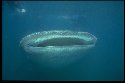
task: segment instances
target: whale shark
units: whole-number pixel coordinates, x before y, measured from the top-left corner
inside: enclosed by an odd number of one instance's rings
[[[87,50],[95,46],[97,39],[95,36],[87,32],[81,32],[66,30],[50,30],[52,31],[47,31],[37,32],[30,34],[22,38],[20,42],[20,45],[32,60],[40,64],[41,65],[45,65],[51,67],[59,67],[67,65],[72,63],[76,61],[83,56],[86,51]],[[83,55],[80,55],[81,54]]]

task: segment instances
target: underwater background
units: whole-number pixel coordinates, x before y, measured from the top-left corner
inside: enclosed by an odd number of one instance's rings
[[[5,1],[2,1],[2,79],[5,80],[80,80],[87,81],[94,80],[98,81],[99,80],[103,81],[112,80],[124,80],[124,24],[124,2],[122,1],[21,1],[17,4],[16,5],[14,1],[9,2]],[[79,55],[84,56],[81,60],[77,61],[70,65],[57,69],[42,68],[38,65],[34,63],[30,60],[28,60],[27,55],[22,49],[19,45],[20,40],[25,36],[32,33],[42,31],[46,31],[49,30],[64,30],[79,31],[88,32],[92,34],[97,37],[97,42],[95,46],[90,50],[89,50],[87,54],[81,54]],[[20,9],[24,9],[21,12]]]

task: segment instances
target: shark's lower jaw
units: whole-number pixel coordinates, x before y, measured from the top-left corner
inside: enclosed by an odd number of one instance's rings
[[[53,31],[46,31],[34,33],[29,35],[25,37],[21,40],[20,44],[24,49],[27,53],[29,53],[30,58],[31,58],[35,61],[39,63],[47,66],[56,67],[60,67],[66,65],[75,61],[79,58],[83,56],[85,51],[90,48],[94,47],[96,42],[97,38],[91,34],[86,32],[81,32],[65,31],[59,31],[55,30]]]

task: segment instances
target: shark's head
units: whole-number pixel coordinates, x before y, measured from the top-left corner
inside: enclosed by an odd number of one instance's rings
[[[79,32],[64,30],[54,30],[52,31],[46,31],[33,33],[23,38],[20,42],[21,47],[28,53],[29,53],[29,56],[33,54],[32,59],[37,61],[37,62],[41,63],[45,65],[45,64],[49,66],[62,66],[77,60],[79,57],[83,57],[80,55],[79,54],[84,52],[89,49],[95,46],[95,45],[97,38],[91,34],[87,32]]]

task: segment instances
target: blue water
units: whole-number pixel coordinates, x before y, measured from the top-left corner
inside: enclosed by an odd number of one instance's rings
[[[47,1],[40,1],[42,2],[36,1],[20,2],[19,7],[18,5],[14,5],[14,2],[8,3],[5,1],[3,1],[2,6],[2,79],[5,80],[85,80],[83,81],[90,80],[99,80],[103,81],[108,80],[123,80],[124,78],[124,37],[123,39],[124,35],[123,36],[124,30],[124,13],[123,9],[124,6],[123,1],[77,1],[68,1],[65,2],[61,1],[57,2],[55,1],[51,2]],[[34,32],[40,31],[44,31],[46,30],[68,30],[88,32],[96,36],[97,38],[97,42],[95,46],[92,50],[89,50],[87,55],[81,54],[81,56],[84,55],[84,57],[79,61],[75,62],[75,63],[63,68],[59,69],[53,69],[39,68],[39,65],[38,65],[27,59],[26,54],[19,46],[19,43],[21,39],[25,36]],[[23,8],[27,11],[23,13],[16,10],[18,9],[15,8]]]

